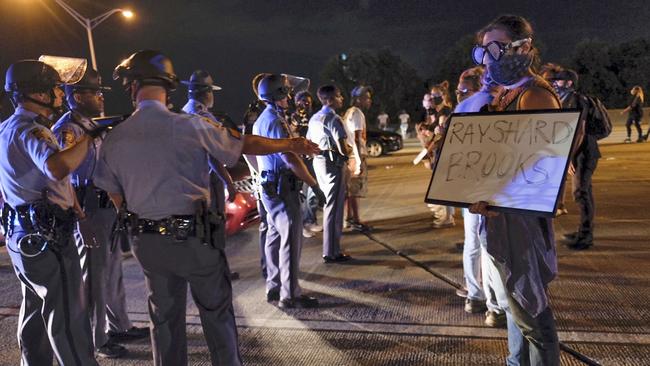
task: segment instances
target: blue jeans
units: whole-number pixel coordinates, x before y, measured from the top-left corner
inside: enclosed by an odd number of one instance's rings
[[[470,213],[466,207],[462,209],[464,225],[463,267],[465,282],[468,293],[468,298],[472,300],[485,300],[485,296],[481,282],[481,245],[479,235],[479,215]]]
[[[535,317],[531,316],[517,301],[508,290],[505,290],[509,306],[505,309],[507,318],[509,355],[507,359],[507,365],[514,366],[555,366],[560,364],[560,356],[559,341],[551,308],[547,308]],[[503,283],[505,284],[505,275],[501,264],[493,260],[493,262],[499,271]]]

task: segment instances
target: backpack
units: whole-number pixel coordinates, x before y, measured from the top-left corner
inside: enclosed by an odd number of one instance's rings
[[[586,134],[596,137],[596,139],[600,140],[607,137],[611,134],[613,127],[611,120],[605,107],[598,98],[588,96],[584,96],[587,104],[586,107],[587,114],[586,119]]]

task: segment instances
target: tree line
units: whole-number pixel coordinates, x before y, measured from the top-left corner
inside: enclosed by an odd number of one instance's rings
[[[465,35],[434,62],[434,72],[426,78],[421,77],[413,67],[389,50],[356,50],[330,58],[321,72],[322,83],[333,82],[340,87],[344,93],[349,93],[358,83],[372,86],[374,90],[374,104],[368,116],[373,123],[376,116],[383,110],[393,118],[402,110],[406,110],[414,119],[421,113],[421,104],[422,96],[431,85],[448,80],[452,95],[460,73],[473,65],[469,56],[475,43],[475,35]],[[609,108],[624,108],[630,101],[629,89],[638,84],[647,92],[650,88],[650,40],[639,39],[617,44],[611,44],[596,40],[587,39],[578,43],[571,54],[565,60],[550,60],[544,59],[542,43],[542,62],[552,62],[574,69],[579,75],[578,91],[597,97]]]

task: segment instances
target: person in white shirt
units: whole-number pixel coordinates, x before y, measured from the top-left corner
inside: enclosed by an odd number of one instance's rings
[[[408,127],[409,127],[410,115],[404,110],[402,110],[398,116],[398,117],[400,121],[400,131],[403,139],[407,139]]]
[[[383,111],[377,116],[378,126],[380,130],[386,131],[388,127],[389,119],[390,119],[388,114],[384,111]]]
[[[367,231],[371,229],[368,225],[362,223],[359,217],[359,199],[367,196],[367,166],[366,162],[367,152],[366,141],[367,129],[365,116],[363,110],[368,110],[372,104],[371,88],[367,86],[357,86],[351,91],[352,105],[346,112],[343,118],[348,138],[348,143],[352,148],[352,152],[348,164],[348,168],[351,174],[348,174],[347,191],[347,222],[354,230],[361,231]]]

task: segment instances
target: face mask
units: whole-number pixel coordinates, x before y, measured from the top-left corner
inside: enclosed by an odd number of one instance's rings
[[[560,97],[562,98],[568,94],[571,90],[572,89],[564,86],[558,86],[554,85],[553,87]]]
[[[510,54],[502,56],[500,60],[486,65],[490,76],[495,82],[501,85],[511,85],[516,83],[528,73],[528,70],[532,63],[532,54],[529,53],[525,54]]]
[[[436,96],[432,98],[432,101],[434,105],[438,105],[442,104],[443,100],[443,98],[439,96]]]

